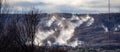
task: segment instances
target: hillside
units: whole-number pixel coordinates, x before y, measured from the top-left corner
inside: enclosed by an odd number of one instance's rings
[[[56,46],[69,47],[69,46],[74,48],[79,47],[79,48],[84,47],[96,48],[100,48],[106,46],[112,46],[110,47],[115,48],[117,46],[118,49],[120,46],[120,13],[111,13],[110,15],[108,14],[76,14],[64,13],[60,13],[48,14],[45,13],[41,14],[0,14],[0,48],[9,48],[13,46],[21,47],[22,45],[23,49],[27,47],[23,47],[25,46],[39,46],[37,47],[45,46],[52,47]]]

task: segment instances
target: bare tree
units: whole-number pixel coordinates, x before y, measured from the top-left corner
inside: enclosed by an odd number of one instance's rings
[[[5,0],[0,0],[0,12],[6,14],[7,12],[8,14],[10,10],[9,7],[10,7],[9,3]]]
[[[28,14],[23,14],[23,16],[19,17],[20,15],[13,16],[15,15],[11,16],[7,15],[9,18],[4,21],[6,21],[4,25],[4,28],[1,30],[4,32],[0,33],[1,34],[4,36],[2,36],[0,35],[0,52],[8,52],[6,51],[10,49],[14,50],[11,48],[15,47],[19,47],[20,50],[24,50],[19,52],[33,52],[34,48],[34,41],[33,43],[35,36],[36,26],[37,26],[39,19],[38,20],[38,15],[40,15],[36,9],[32,9]],[[9,6],[7,2],[6,1],[6,0],[1,0],[0,1],[0,12],[5,14],[9,13],[10,9],[9,11]],[[26,29],[25,34],[23,31],[22,34],[23,32],[25,36],[28,36],[26,37],[21,38],[20,35],[21,37],[21,30],[24,30],[23,28],[20,29],[19,25],[21,24],[17,24],[20,22],[18,21],[23,22],[19,20],[22,18],[24,18],[24,19],[25,31]],[[29,42],[31,42],[30,45],[26,45],[27,40]],[[3,1],[4,1],[4,5],[3,2]],[[2,50],[4,51],[1,51]]]
[[[29,41],[31,42],[30,46],[30,48],[31,46],[30,51],[32,50],[33,52],[34,48],[34,41],[33,43],[35,36],[36,26],[37,26],[39,19],[38,20],[38,15],[41,15],[36,12],[34,11],[36,10],[32,10],[30,13],[30,14],[27,15],[25,19],[26,23],[26,28],[27,32],[28,40]]]

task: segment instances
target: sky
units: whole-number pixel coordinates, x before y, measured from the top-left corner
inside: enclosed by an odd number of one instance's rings
[[[44,13],[108,13],[109,12],[108,7],[108,0],[7,0],[7,4],[8,2],[10,6],[13,10],[11,11],[16,11],[20,12],[21,10],[24,11],[28,11],[32,9],[30,8],[33,8]],[[110,12],[120,12],[120,0],[110,0],[110,4],[111,4],[110,8]]]

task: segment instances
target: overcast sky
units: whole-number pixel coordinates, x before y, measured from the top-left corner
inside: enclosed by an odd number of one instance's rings
[[[27,11],[33,7],[43,12],[48,13],[108,13],[109,9],[108,11],[108,0],[7,0],[11,7],[12,8],[14,8],[14,10],[21,11],[23,8],[24,10],[22,11]],[[110,1],[111,5],[111,12],[120,12],[120,0],[110,0],[111,2]]]

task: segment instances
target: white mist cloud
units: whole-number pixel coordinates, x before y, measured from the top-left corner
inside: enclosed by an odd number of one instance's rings
[[[37,45],[41,46],[42,45],[44,40],[49,36],[53,34],[55,32],[53,30],[45,31],[41,31],[38,27],[38,30],[35,35],[36,35],[36,37],[34,41],[35,45]]]
[[[49,44],[47,45],[51,46],[55,44],[56,46],[56,44],[59,45],[66,45],[74,47],[78,45],[79,44],[77,38],[76,40],[72,42],[67,42],[74,36],[76,35],[74,35],[75,29],[75,28],[80,26],[81,24],[86,23],[86,27],[87,26],[93,25],[91,24],[95,21],[93,20],[94,18],[89,16],[89,15],[81,17],[74,15],[70,18],[60,17],[59,17],[55,15],[54,15],[50,17],[45,17],[40,19],[42,20],[40,20],[38,25],[37,28],[35,36],[36,36],[34,41],[35,45],[41,46],[45,44]],[[52,38],[56,41],[53,42],[48,38]],[[43,41],[48,41],[46,43]]]

